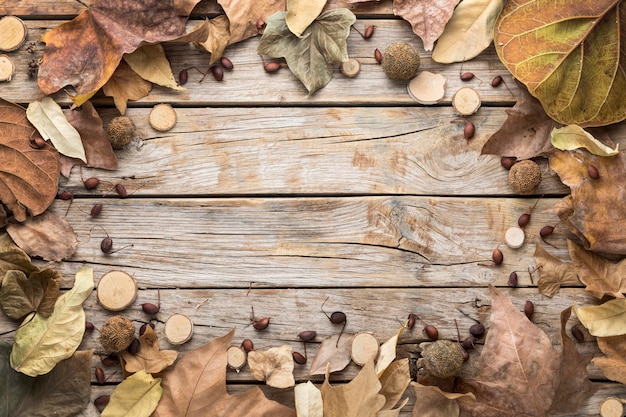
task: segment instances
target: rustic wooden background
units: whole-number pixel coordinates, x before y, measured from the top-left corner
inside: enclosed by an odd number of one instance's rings
[[[500,285],[520,309],[527,299],[536,303],[535,323],[547,333],[555,345],[559,344],[559,312],[570,305],[596,303],[582,288],[565,288],[552,299],[540,295],[526,273],[520,273],[520,288],[505,287],[509,273],[534,267],[533,254],[540,227],[559,221],[549,210],[568,191],[543,163],[544,180],[536,196],[525,197],[512,195],[498,157],[480,155],[481,146],[506,118],[505,110],[515,104],[518,88],[491,48],[462,66],[477,76],[466,84],[459,79],[461,64],[445,65],[434,63],[406,22],[393,16],[390,0],[357,5],[331,0],[328,7],[349,7],[358,17],[356,28],[377,25],[373,38],[364,41],[354,30],[348,39],[348,53],[362,63],[361,73],[354,79],[345,78],[337,68],[331,83],[312,97],[286,68],[273,75],[264,72],[257,52],[258,37],[227,48],[225,53],[235,65],[221,83],[190,70],[186,91],[174,91],[155,86],[148,97],[130,104],[127,113],[138,127],[138,136],[129,147],[117,153],[121,165],[116,172],[83,169],[83,177],[98,176],[103,182],[97,190],[85,191],[78,168],[59,187],[77,195],[66,216],[81,240],[74,258],[56,265],[63,273],[66,289],[72,285],[74,273],[83,266],[94,268],[96,280],[109,270],[121,269],[135,276],[141,289],[135,304],[122,313],[138,323],[151,319],[139,308],[142,302],[156,302],[159,287],[162,307],[157,316],[157,334],[162,335],[164,321],[173,313],[187,314],[196,325],[193,339],[179,348],[183,354],[236,327],[235,343],[250,337],[258,350],[287,343],[302,351],[297,333],[310,329],[318,331],[317,342],[339,331],[319,309],[327,297],[326,311],[342,310],[348,316],[346,332],[372,331],[381,342],[392,336],[410,311],[438,327],[443,338],[456,339],[455,319],[463,332],[474,322],[465,315],[489,323],[488,284]],[[0,6],[0,15],[14,14],[26,21],[29,31],[26,45],[11,54],[18,71],[11,82],[0,84],[0,97],[25,105],[40,95],[35,78],[28,77],[28,61],[42,57],[43,46],[40,42],[35,53],[26,52],[27,42],[36,42],[47,31],[80,13],[91,1],[4,0]],[[419,105],[408,96],[405,83],[388,80],[372,53],[396,41],[408,41],[420,50],[423,68],[447,77],[447,92],[442,104],[429,107]],[[462,85],[478,89],[484,105],[471,119],[476,126],[476,137],[467,142],[449,100]],[[576,416],[597,415],[600,403],[608,396],[626,397],[625,386],[605,380],[599,368],[589,365],[589,375],[603,386],[582,408]],[[207,68],[209,56],[187,44],[165,45],[175,75],[185,67]],[[502,244],[504,232],[538,200],[544,194],[535,209],[524,246],[514,251]],[[148,115],[152,105],[165,102],[175,106],[179,122],[170,132],[160,133],[148,126]],[[415,357],[417,343],[426,340],[419,326],[400,337],[399,357]],[[85,305],[88,320],[99,326],[113,314],[98,306],[94,292]],[[229,389],[234,394],[256,383],[246,370],[228,373]],[[120,370],[104,367],[108,382],[102,386],[93,381],[93,397],[111,392],[122,377]],[[547,250],[566,261],[566,231],[558,226]],[[93,99],[105,123],[118,114],[110,99],[100,95]],[[194,20],[222,13],[215,0],[203,0],[194,11]],[[106,229],[118,248],[132,243],[134,247],[106,256],[98,247]],[[259,317],[271,316],[271,327],[261,333],[248,326],[251,306]],[[261,386],[269,397],[293,406],[293,392]],[[504,264],[496,268],[481,265],[498,244],[504,253]],[[100,349],[97,331],[86,335],[80,349]],[[337,383],[350,380],[359,369],[354,364],[332,378]],[[586,341],[577,345],[580,351],[599,354],[594,338],[586,334]],[[321,381],[321,377],[308,377],[308,365],[296,367],[296,381]],[[132,194],[123,200],[111,190],[119,182]],[[94,203],[105,205],[100,217],[93,219],[87,214]],[[50,210],[64,215],[69,202],[57,200]],[[409,417],[415,400],[410,388],[406,394],[411,400],[400,415]],[[503,76],[506,84],[493,89],[490,82],[495,75]],[[63,92],[53,97],[64,105],[71,103]],[[2,317],[0,332],[16,326]],[[615,138],[626,143],[626,134],[617,129]],[[92,403],[83,416],[97,416]],[[308,349],[310,359],[316,352],[315,342]],[[101,366],[99,354],[94,355],[93,366]],[[162,337],[162,348],[172,348]]]

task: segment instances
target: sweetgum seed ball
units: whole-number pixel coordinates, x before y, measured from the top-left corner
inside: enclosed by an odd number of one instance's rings
[[[103,349],[110,353],[115,353],[120,352],[127,348],[133,341],[135,333],[135,326],[131,321],[121,316],[114,316],[107,320],[100,330],[100,339]]]
[[[427,371],[435,377],[444,378],[452,377],[458,375],[464,362],[464,354],[463,349],[458,343],[447,340],[439,340],[426,347],[422,353],[424,360],[424,365]]]
[[[135,126],[131,119],[126,116],[120,116],[111,120],[106,129],[107,136],[113,148],[118,150],[123,148],[130,143],[134,136],[135,132]]]
[[[517,194],[532,194],[536,192],[542,180],[541,170],[538,164],[531,160],[523,160],[513,165],[509,172],[509,184],[513,192]]]
[[[388,77],[395,80],[408,80],[412,78],[419,67],[420,63],[420,58],[416,49],[407,43],[399,42],[390,45],[384,52],[383,55],[382,66],[383,70]]]

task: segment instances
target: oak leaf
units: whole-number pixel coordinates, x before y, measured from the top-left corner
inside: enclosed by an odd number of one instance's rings
[[[495,40],[496,50],[501,60],[515,78],[524,83],[533,96],[537,97],[550,117],[563,124],[577,124],[583,126],[599,126],[618,122],[626,118],[626,106],[623,99],[623,92],[626,87],[626,51],[622,46],[626,40],[623,28],[623,16],[626,6],[623,2],[614,0],[600,0],[589,2],[577,2],[542,0],[521,0],[506,3],[496,22],[495,29]]]
[[[434,42],[440,37],[452,15],[455,8],[460,0],[393,0],[393,11],[395,15],[400,16],[412,25],[413,32],[421,38],[423,42],[425,51],[429,51],[433,49]]]
[[[575,151],[556,151],[549,157],[549,165],[558,175],[563,183],[571,188],[571,196],[566,197],[563,205],[560,205],[556,211],[559,217],[568,227],[575,234],[580,238],[585,249],[599,252],[617,254],[626,254],[626,200],[622,197],[626,192],[626,183],[622,180],[626,175],[626,154],[620,152],[617,156],[609,157],[598,157],[583,149],[579,149]],[[588,171],[589,165],[593,165],[599,173],[600,178],[596,179],[591,178]]]
[[[119,353],[124,371],[131,374],[143,370],[151,374],[157,374],[174,363],[178,356],[178,351],[174,350],[160,350],[157,336],[151,326],[146,326],[144,333],[139,338],[139,348],[136,354],[132,354],[125,350]]]
[[[141,370],[122,381],[115,389],[111,395],[109,402],[101,414],[102,417],[116,417],[120,416],[129,417],[149,417],[155,409],[161,397],[163,390],[161,386],[161,378],[155,378],[144,370]]]
[[[284,57],[291,71],[302,83],[311,94],[327,85],[332,79],[334,65],[348,60],[347,47],[347,39],[351,25],[355,22],[356,18],[352,12],[347,9],[334,9],[322,13],[305,31],[300,38],[289,30],[285,20],[286,12],[275,13],[267,19],[267,25],[258,46],[258,53],[275,58],[280,58]]]
[[[163,377],[162,383],[163,389],[163,395],[152,417],[200,417],[204,416],[221,417],[295,417],[295,410],[267,399],[257,386],[238,395],[229,395],[226,389],[227,349],[231,342],[234,335],[234,330],[227,334],[208,343],[188,353],[173,366]]]
[[[517,416],[539,417],[562,413],[574,413],[587,398],[593,394],[595,387],[588,378],[586,368],[591,359],[591,355],[582,355],[578,353],[574,344],[565,332],[565,325],[569,317],[571,308],[566,309],[561,315],[561,354],[555,350],[546,334],[530,321],[526,316],[515,307],[504,293],[490,285],[490,292],[492,300],[490,327],[481,356],[480,373],[475,379],[460,379],[461,391],[474,393],[476,401],[464,400],[459,402],[463,413],[468,416]]]
[[[326,377],[321,389],[324,407],[324,417],[375,417],[385,404],[385,397],[379,393],[381,385],[376,374],[373,361],[369,361],[349,383],[335,386],[331,386],[329,382],[329,371],[326,372]]]
[[[626,291],[626,259],[616,263],[587,250],[573,242],[568,240],[568,246],[570,257],[578,275],[581,281],[587,286],[584,288],[596,297],[600,299],[605,295],[609,295],[618,298],[623,298]]]
[[[54,200],[57,194],[59,175],[59,159],[57,150],[45,141],[39,149],[34,149],[30,143],[31,139],[41,138],[37,131],[27,119],[25,109],[7,101],[0,99],[0,158],[3,162],[0,174],[0,200],[13,214],[14,219],[21,222],[25,220],[29,214],[35,216],[44,212]]]
[[[563,262],[547,252],[543,245],[537,243],[535,247],[534,257],[540,277],[537,283],[537,286],[540,293],[549,297],[553,297],[559,290],[561,285],[572,286],[579,284],[579,280],[573,263],[567,263]]]
[[[257,21],[261,19],[266,22],[270,16],[277,12],[286,10],[286,0],[257,0],[253,1],[245,0],[218,0],[218,4],[222,6],[230,23],[229,28],[229,44],[233,44],[255,36],[259,33],[257,26]]]
[[[71,21],[63,24],[45,33],[41,40],[46,44],[42,63],[39,69],[38,82],[40,89],[46,94],[51,94],[71,84],[77,94],[73,99],[76,105],[80,106],[105,84],[113,74],[124,54],[132,53],[144,43],[156,43],[175,40],[185,35],[188,16],[181,16],[175,6],[173,1],[147,0],[140,2],[131,2],[120,0],[99,0]],[[196,41],[204,39],[200,35]]]
[[[343,370],[351,361],[351,354],[350,356],[352,341],[354,338],[354,334],[347,334],[345,333],[332,335],[322,341],[311,364],[309,375],[320,375],[326,372],[327,364],[330,364],[329,372],[337,372]]]
[[[128,100],[138,100],[148,95],[152,88],[152,83],[143,79],[136,72],[135,73],[125,61],[121,61],[115,71],[102,88],[104,95],[113,97],[114,103],[120,114],[124,115],[127,107]]]
[[[93,350],[75,352],[71,357],[58,363],[53,370],[46,374],[35,378],[27,376],[12,369],[9,362],[11,346],[8,342],[0,340],[0,395],[0,416],[49,416],[54,409],[54,415],[60,417],[71,417],[80,415],[90,399],[91,389],[91,362]]]
[[[295,385],[295,380],[293,375],[294,363],[291,346],[284,345],[279,347],[271,348],[265,351],[252,350],[248,354],[248,363],[250,370],[250,374],[256,379],[260,381],[266,381],[267,385],[277,388],[288,388]]]
[[[577,317],[590,334],[597,337],[606,337],[617,336],[626,334],[626,298],[619,298],[610,300],[599,305],[593,305],[576,308],[575,312]]]
[[[9,317],[15,320],[19,320],[29,313],[37,312],[44,317],[48,317],[52,314],[55,303],[59,295],[59,286],[62,280],[62,275],[57,271],[50,268],[39,271],[34,271],[28,277],[23,271],[15,270],[11,270],[6,273],[0,289],[0,306],[5,314]]]
[[[595,358],[591,361],[601,369],[605,376],[610,380],[626,384],[626,335],[619,335],[621,336],[603,337],[597,337],[597,344],[604,356],[593,357]]]
[[[27,274],[39,270],[36,266],[32,264],[29,256],[13,242],[9,234],[4,232],[0,234],[0,284],[2,284],[2,280],[8,270],[18,270]]]

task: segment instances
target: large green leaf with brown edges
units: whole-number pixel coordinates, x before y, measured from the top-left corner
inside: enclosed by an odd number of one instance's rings
[[[500,59],[516,78],[526,85],[531,94],[538,98],[548,115],[562,124],[577,124],[583,126],[600,126],[615,123],[626,119],[626,103],[623,98],[626,87],[626,4],[618,0],[579,0],[574,2],[563,0],[517,0],[506,3],[495,24],[494,42]]]

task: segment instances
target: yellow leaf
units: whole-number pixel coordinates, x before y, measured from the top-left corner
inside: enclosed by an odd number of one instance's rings
[[[290,31],[298,37],[303,38],[302,34],[319,15],[326,4],[327,0],[287,0],[287,6],[286,23]]]
[[[323,402],[321,392],[311,381],[306,381],[308,382],[296,385],[294,389],[295,403],[297,417],[323,417]]]
[[[328,371],[326,377],[321,389],[324,407],[324,417],[375,417],[377,412],[381,410],[385,403],[385,397],[379,393],[381,386],[376,374],[373,363],[371,360],[362,368],[352,381],[346,384],[335,386],[331,386],[328,381]]]
[[[591,153],[600,156],[613,156],[619,154],[619,143],[614,150],[605,145],[589,133],[577,125],[570,125],[560,128],[556,128],[551,131],[551,142],[554,147],[561,150],[572,150],[580,148],[585,148]]]
[[[626,334],[626,298],[610,300],[600,305],[575,308],[576,315],[581,322],[588,330],[591,335],[598,337],[602,337],[617,336]]]
[[[411,380],[409,368],[409,362],[408,357],[391,363],[379,378],[379,380],[382,386],[380,393],[384,395],[387,401],[381,410],[391,410],[396,405],[408,386]]]
[[[102,89],[105,95],[112,96],[116,107],[121,114],[125,114],[128,100],[138,100],[148,95],[152,87],[152,83],[143,79],[136,72],[135,73],[125,61],[122,61],[113,74]]]
[[[145,45],[130,54],[124,55],[124,59],[132,69],[143,79],[159,85],[177,90],[185,90],[185,88],[178,86],[171,69],[170,64],[165,54],[163,47],[159,44],[153,45]]]
[[[396,356],[396,348],[398,339],[403,332],[405,328],[403,325],[396,334],[388,340],[381,345],[378,356],[376,360],[376,372],[378,377],[380,377],[388,366],[395,360]]]
[[[156,408],[161,397],[163,391],[160,378],[154,378],[144,370],[134,374],[123,381],[117,386],[112,394],[108,404],[101,414],[102,417],[149,417]]]
[[[15,370],[30,376],[36,376],[45,374],[54,368],[57,363],[72,356],[82,341],[85,329],[85,315],[82,305],[84,301],[92,292],[94,287],[93,270],[89,268],[82,268],[77,272],[74,287],[69,291],[58,298],[55,304],[54,310],[50,316],[46,318],[37,313],[32,320],[27,316],[22,325],[15,334],[15,340],[10,359],[11,365]]]
[[[265,380],[268,385],[277,388],[287,388],[295,385],[295,380],[293,375],[294,363],[292,355],[292,348],[288,345],[284,345],[276,348],[271,348],[266,351],[260,351],[254,350],[248,353],[248,363],[250,370],[250,374],[256,379],[261,381]]]

